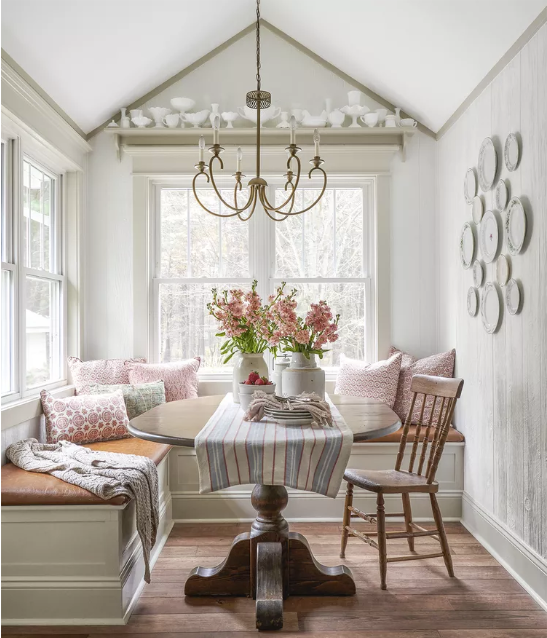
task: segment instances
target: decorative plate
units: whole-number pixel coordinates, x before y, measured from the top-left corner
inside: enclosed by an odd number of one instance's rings
[[[514,279],[510,279],[505,289],[505,296],[506,306],[508,311],[512,316],[518,313],[520,309],[521,296],[520,289],[518,282]]]
[[[518,139],[514,133],[510,133],[506,139],[504,147],[504,161],[506,166],[509,171],[515,171],[518,166],[520,158],[520,152]]]
[[[498,220],[493,211],[487,211],[483,217],[480,225],[479,238],[479,244],[482,256],[486,263],[491,263],[495,258],[498,251],[499,243],[499,229]]]
[[[496,278],[498,283],[502,288],[506,285],[510,277],[511,267],[509,259],[505,255],[501,254],[498,258],[496,264]]]
[[[496,208],[500,211],[504,211],[507,205],[508,199],[508,191],[507,186],[504,180],[500,179],[496,185],[495,194],[495,200]]]
[[[499,294],[496,285],[489,281],[486,285],[482,296],[480,310],[481,308],[481,316],[483,325],[487,333],[492,334],[495,332],[498,326],[501,314],[501,307]]]
[[[478,288],[482,285],[484,278],[484,269],[482,264],[479,260],[475,260],[473,264],[472,270],[474,286]]]
[[[478,225],[481,221],[483,216],[484,211],[483,202],[481,197],[477,195],[473,198],[472,205],[472,218],[474,223]]]
[[[475,171],[472,167],[466,171],[464,186],[464,193],[467,204],[471,204],[477,192],[477,181]]]
[[[491,138],[486,138],[481,145],[479,153],[478,170],[479,183],[482,190],[487,191],[491,189],[494,182],[497,170],[497,154]]]
[[[475,233],[474,228],[471,222],[466,222],[462,229],[460,237],[460,257],[463,267],[466,269],[470,268],[473,262],[475,254]]]
[[[510,254],[514,255],[519,253],[522,249],[526,235],[526,215],[522,203],[518,197],[513,197],[509,203],[505,220],[505,228],[507,239],[507,243]]]
[[[468,313],[471,317],[475,317],[477,315],[479,304],[479,298],[477,288],[473,287],[469,287],[467,295],[467,307]]]

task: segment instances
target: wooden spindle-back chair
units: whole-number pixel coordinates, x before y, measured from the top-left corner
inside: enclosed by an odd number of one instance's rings
[[[451,423],[456,403],[462,392],[464,380],[420,375],[414,375],[411,384],[412,400],[403,430],[394,470],[373,471],[347,469],[344,476],[347,483],[340,556],[344,558],[349,534],[355,536],[379,551],[381,588],[386,589],[387,563],[392,562],[430,558],[443,557],[449,576],[454,576],[451,556],[441,514],[436,497],[438,486],[435,477],[441,459]],[[437,553],[387,556],[387,539],[407,539],[410,552],[414,552],[414,539],[418,537],[431,537],[440,543],[442,552]],[[412,520],[410,493],[429,493],[435,524],[435,530],[428,530],[415,524]],[[353,506],[353,486],[377,493],[377,513],[367,515]],[[403,513],[385,514],[384,494],[402,494]],[[376,523],[377,532],[366,534],[350,527],[351,518],[359,518],[369,523]],[[385,517],[404,517],[405,531],[386,532]],[[408,444],[411,448],[407,471],[402,469]],[[413,420],[416,424],[414,439],[409,441],[409,431]],[[416,410],[420,416],[415,419]]]

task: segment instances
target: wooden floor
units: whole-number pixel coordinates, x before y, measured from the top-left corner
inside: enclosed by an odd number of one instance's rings
[[[333,523],[292,524],[290,529],[306,535],[317,558],[326,565],[334,565],[343,562],[352,569],[357,585],[357,596],[344,598],[292,597],[285,602],[284,629],[280,634],[293,636],[305,634],[322,638],[547,638],[547,614],[459,523],[447,524],[456,575],[455,579],[448,578],[442,558],[388,565],[388,591],[380,591],[376,551],[354,538],[350,539],[344,562],[338,559],[340,527]],[[248,530],[249,524],[209,525],[176,525],[154,568],[151,584],[146,586],[129,624],[123,627],[3,627],[1,635],[46,636],[61,636],[73,638],[112,638],[133,636],[155,638],[247,638],[258,633],[255,629],[254,600],[239,598],[185,599],[183,592],[186,575],[196,565],[212,566],[223,559],[235,534]],[[438,551],[438,544],[416,539],[416,550],[424,553]],[[389,541],[388,549],[393,554],[407,551],[406,542]]]

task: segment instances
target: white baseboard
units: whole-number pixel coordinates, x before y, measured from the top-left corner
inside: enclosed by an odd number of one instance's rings
[[[462,498],[462,523],[468,530],[511,575],[534,599],[547,612],[547,561],[530,548],[505,525],[494,516],[485,511],[471,496],[464,492]]]

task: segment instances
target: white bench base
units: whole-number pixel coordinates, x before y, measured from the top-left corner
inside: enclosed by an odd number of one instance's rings
[[[134,501],[124,506],[2,506],[2,625],[122,625],[127,622],[143,588],[144,564],[140,539],[136,531]],[[160,494],[160,522],[157,539],[151,555],[151,565],[155,562],[173,526],[171,496],[169,489],[169,455],[158,466]]]

